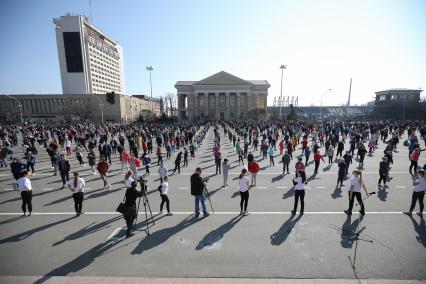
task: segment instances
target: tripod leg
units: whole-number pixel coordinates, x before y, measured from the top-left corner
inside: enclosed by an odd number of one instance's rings
[[[136,227],[138,214],[140,206],[140,199],[142,198],[139,198],[138,205],[137,209],[136,216],[133,226],[132,230],[134,231]]]

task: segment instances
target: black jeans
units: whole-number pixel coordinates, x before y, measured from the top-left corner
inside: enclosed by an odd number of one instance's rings
[[[361,211],[365,211],[364,205],[362,199],[361,192],[350,192],[348,193],[352,196],[351,197],[349,200],[349,206],[348,211],[351,212],[352,210],[355,198],[355,196],[357,200],[361,207]]]
[[[180,161],[179,163],[175,163],[175,168],[173,172],[174,174],[176,171],[177,170],[180,175]]]
[[[221,174],[221,166],[220,162],[217,162],[216,165],[216,175],[219,171],[219,174]]]
[[[27,210],[26,210],[28,207],[28,210],[31,214],[32,210],[32,191],[22,191],[21,193],[22,203],[22,207],[21,207],[23,212],[26,213]]]
[[[411,162],[409,169],[409,172],[412,173],[412,169],[414,166],[414,171],[417,171],[418,163],[418,161],[410,160]]]
[[[165,202],[166,204],[167,212],[170,213],[170,202],[168,196],[164,194],[160,194],[161,199],[160,210],[161,211],[163,210],[163,206]]]
[[[287,171],[288,173],[289,171],[289,163],[283,163],[283,173]]]
[[[35,172],[34,169],[34,164],[32,163],[28,163],[27,166],[27,171],[29,171],[31,167],[31,172],[34,173]]]
[[[424,207],[424,201],[425,191],[420,191],[422,192],[413,192],[412,195],[412,200],[410,208],[409,212],[410,211],[411,213],[414,209],[417,201],[418,199],[420,207],[420,211],[422,214]]]
[[[73,193],[74,205],[74,206],[76,213],[77,214],[81,214],[82,210],[82,206],[84,197],[84,193],[83,192]]]
[[[337,185],[340,183],[341,184],[343,184],[344,179],[345,175],[346,174],[338,174]]]
[[[66,183],[69,179],[69,172],[63,172],[61,171],[60,173],[63,185],[67,184]]]
[[[315,160],[315,166],[314,173],[317,173],[318,171],[318,169],[320,164],[320,160]]]
[[[297,209],[298,203],[298,201],[300,198],[301,206],[300,212],[303,213],[304,211],[304,202],[305,190],[295,190],[294,208],[293,211],[295,212]]]
[[[270,156],[270,166],[273,165],[274,166],[275,165],[274,162],[274,157],[272,156]]]
[[[386,174],[383,173],[379,173],[379,179],[378,184],[381,184],[382,180],[385,186],[386,184]]]
[[[127,227],[127,230],[126,235],[129,235],[131,232],[133,228],[133,223],[135,219],[136,218],[130,217],[126,217],[123,219],[125,219]]]
[[[240,200],[240,205],[241,211],[243,211],[243,207],[244,207],[244,211],[248,211],[247,210],[249,195],[249,191],[244,191],[246,192],[240,192],[241,202]]]
[[[158,165],[163,162],[162,156],[160,155],[158,156],[156,157],[158,157],[157,164]]]

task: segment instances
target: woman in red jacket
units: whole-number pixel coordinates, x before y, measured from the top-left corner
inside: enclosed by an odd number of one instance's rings
[[[256,179],[257,173],[258,173],[260,169],[258,164],[255,159],[248,165],[248,170],[250,171],[251,175],[251,182],[252,186],[256,186]]]

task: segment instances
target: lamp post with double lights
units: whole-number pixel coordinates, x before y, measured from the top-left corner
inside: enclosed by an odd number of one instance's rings
[[[9,95],[3,94],[3,95],[16,101],[17,102],[17,106],[19,110],[20,115],[20,119],[21,123],[25,122],[23,120],[22,107],[23,107],[21,103],[18,99],[14,97]]]
[[[333,90],[331,88],[327,90],[322,94],[321,99],[320,111],[320,115],[321,121],[323,120],[322,111],[323,101],[324,95]]]
[[[287,67],[286,65],[282,65],[280,66],[281,72],[281,87],[279,103],[280,104],[279,113],[280,118],[281,120],[282,110],[282,103],[283,97],[282,99],[283,83],[283,70],[288,68]]]
[[[152,89],[152,81],[151,72],[154,70],[152,66],[148,66],[147,65],[146,70],[149,71],[150,84],[150,88],[151,102],[150,101],[151,105],[151,111],[154,112],[153,106],[154,106],[153,102]]]

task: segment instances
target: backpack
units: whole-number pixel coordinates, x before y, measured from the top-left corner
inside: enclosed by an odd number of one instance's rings
[[[138,159],[134,159],[135,165],[138,169],[141,165],[141,161]]]

